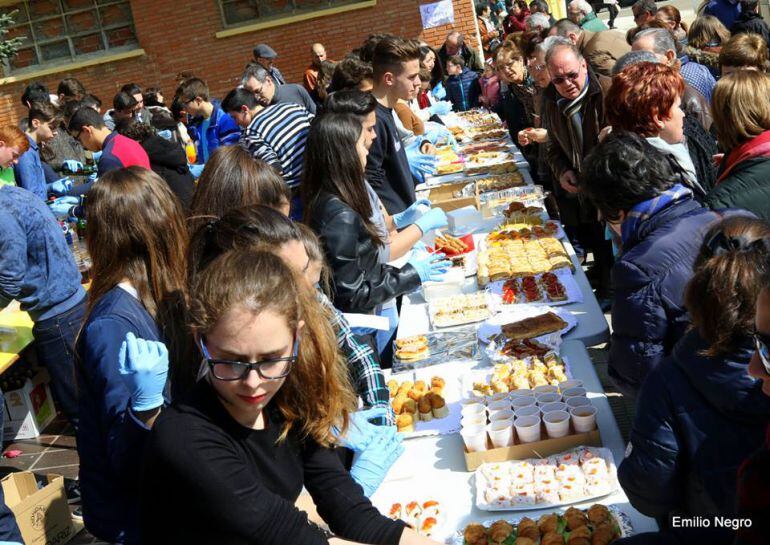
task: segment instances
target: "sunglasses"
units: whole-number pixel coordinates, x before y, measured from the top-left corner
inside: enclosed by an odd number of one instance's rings
[[[754,342],[757,353],[764,367],[766,373],[770,375],[770,349],[768,346],[770,342],[765,336],[755,331],[753,335]]]
[[[560,85],[568,81],[574,82],[578,80],[580,73],[578,72],[571,72],[561,76],[553,77],[552,82],[556,85]]]
[[[292,352],[293,356],[267,359],[257,362],[245,362],[212,358],[201,336],[200,345],[202,354],[214,377],[223,381],[233,381],[245,379],[253,369],[264,380],[277,380],[287,377],[290,373],[292,366],[298,359],[298,339],[295,339]]]

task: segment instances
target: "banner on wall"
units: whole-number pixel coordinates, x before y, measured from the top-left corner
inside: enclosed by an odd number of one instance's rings
[[[439,0],[441,1],[420,5],[420,11],[423,29],[428,29],[449,24],[454,24],[454,10],[452,0]]]

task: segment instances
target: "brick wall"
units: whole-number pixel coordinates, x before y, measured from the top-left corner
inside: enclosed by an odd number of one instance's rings
[[[418,6],[430,0],[381,0],[373,7],[219,39],[214,36],[216,32],[224,30],[216,0],[189,0],[185,2],[158,2],[154,0],[132,0],[131,5],[139,44],[146,52],[146,56],[92,66],[72,71],[65,71],[40,78],[54,93],[59,81],[64,77],[77,77],[90,92],[100,97],[106,107],[111,107],[112,97],[125,82],[134,81],[145,87],[160,85],[169,101],[177,84],[177,75],[181,72],[191,72],[207,81],[213,96],[221,97],[235,85],[245,64],[250,60],[253,46],[262,42],[270,44],[279,54],[276,64],[290,81],[299,81],[309,61],[309,47],[316,40],[324,44],[330,59],[340,59],[372,33],[388,32],[407,37],[418,37],[438,48],[451,29],[449,25],[423,31]],[[19,100],[24,88],[30,80],[4,85],[0,89],[0,123],[15,122],[26,113]],[[455,11],[455,27],[466,35],[469,43],[475,32],[472,0],[453,0]]]

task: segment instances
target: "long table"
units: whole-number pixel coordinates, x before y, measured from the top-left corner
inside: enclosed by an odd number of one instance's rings
[[[32,330],[33,322],[27,313],[19,310],[18,302],[13,302],[9,307],[0,312],[0,375],[11,367],[19,359],[19,353],[23,351],[33,340]]]
[[[522,511],[494,512],[482,511],[475,506],[475,482],[473,473],[466,470],[461,435],[455,434],[408,439],[404,441],[405,451],[384,482],[372,498],[374,504],[384,511],[392,502],[424,501],[431,498],[440,501],[446,513],[446,522],[443,526],[449,534],[462,529],[470,522],[492,521],[502,519],[512,520],[525,516],[535,518],[558,509],[551,508]],[[582,380],[592,402],[598,408],[597,423],[604,447],[610,449],[617,464],[623,459],[625,445],[589,356],[583,343],[569,339],[562,344],[561,353],[569,362],[573,377]],[[629,517],[634,533],[658,530],[654,520],[641,514],[629,504],[626,494],[619,488],[617,492],[605,497],[574,505],[582,509],[596,503],[615,506]]]

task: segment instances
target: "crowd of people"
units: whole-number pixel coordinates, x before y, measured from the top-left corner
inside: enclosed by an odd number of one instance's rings
[[[83,522],[94,536],[111,543],[433,543],[406,526],[379,514],[368,500],[403,450],[381,368],[390,366],[400,297],[448,272],[446,256],[422,251],[424,234],[447,227],[447,214],[416,196],[415,186],[436,172],[436,146],[458,145],[441,116],[482,106],[498,113],[529,163],[534,180],[549,190],[549,212],[560,220],[586,267],[597,296],[613,315],[608,369],[615,385],[638,405],[626,457],[617,475],[634,508],[657,519],[662,532],[628,540],[653,543],[729,543],[735,535],[673,528],[671,516],[751,516],[754,525],[738,534],[739,543],[765,543],[768,520],[770,381],[770,162],[770,86],[767,25],[758,17],[756,0],[740,0],[737,13],[712,0],[689,27],[674,7],[638,0],[632,7],[637,26],[625,35],[606,27],[594,10],[606,7],[613,26],[618,3],[568,2],[567,19],[553,20],[544,1],[476,2],[482,49],[477,51],[455,30],[438,50],[418,41],[381,33],[333,63],[320,42],[310,46],[310,62],[296,85],[280,73],[278,53],[267,44],[257,44],[236,88],[215,99],[204,79],[185,77],[168,103],[160,88],[123,84],[108,109],[75,78],[62,79],[55,92],[34,81],[20,97],[28,115],[17,125],[0,126],[0,165],[13,173],[0,190],[0,306],[16,299],[31,317],[39,361],[48,368],[56,402],[77,432]],[[92,261],[88,292],[62,229],[75,220]],[[309,492],[332,535],[293,506],[303,487]],[[0,513],[0,542],[22,542],[8,508]],[[350,326],[344,313],[378,316],[371,326]],[[401,269],[388,263],[409,254]]]

